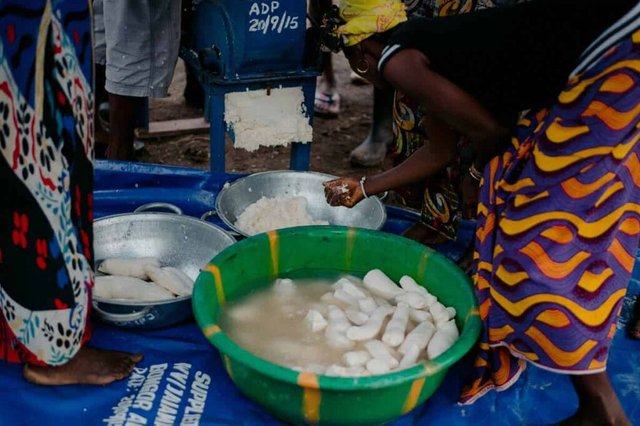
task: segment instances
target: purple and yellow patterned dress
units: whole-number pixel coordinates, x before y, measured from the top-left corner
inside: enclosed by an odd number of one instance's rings
[[[0,358],[12,362],[27,362],[40,365],[60,365],[70,360],[89,337],[88,322],[90,294],[93,282],[92,259],[93,102],[92,97],[92,50],[90,1],[4,0],[0,4],[0,207]]]
[[[504,389],[516,380],[528,361],[541,368],[565,374],[587,374],[605,371],[611,341],[634,263],[640,228],[640,33],[637,23],[640,13],[640,4],[621,21],[628,23],[607,39],[598,41],[586,52],[591,54],[578,74],[571,77],[553,107],[530,113],[519,122],[511,148],[487,165],[480,196],[476,242],[475,282],[484,328],[475,362],[476,378],[463,392],[462,403],[470,403],[491,389]]]

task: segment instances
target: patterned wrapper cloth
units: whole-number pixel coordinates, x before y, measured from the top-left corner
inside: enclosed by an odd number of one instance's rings
[[[602,54],[593,67],[571,79],[553,107],[530,114],[519,122],[512,148],[491,162],[485,170],[478,211],[479,222],[476,235],[475,283],[484,327],[475,364],[476,378],[462,393],[461,403],[470,403],[490,389],[504,389],[514,382],[525,367],[525,360],[545,369],[566,374],[587,374],[605,371],[609,349],[634,262],[640,228],[640,84],[640,30]]]
[[[93,274],[92,220],[93,144],[92,46],[90,1],[5,0],[0,3],[0,184],[2,188],[0,203],[0,358],[12,362],[27,362],[39,365],[61,365],[71,359],[90,336],[88,322]]]

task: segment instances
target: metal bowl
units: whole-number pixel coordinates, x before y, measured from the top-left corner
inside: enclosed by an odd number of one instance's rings
[[[131,258],[154,257],[159,259],[162,264],[173,266],[182,270],[195,281],[201,269],[210,259],[235,242],[235,239],[220,227],[192,217],[181,215],[180,209],[174,206],[158,203],[154,203],[140,207],[133,213],[119,214],[98,219],[94,223],[94,248],[96,265],[106,258]],[[93,297],[93,306],[96,313],[101,320],[116,326],[131,328],[158,328],[178,323],[192,317],[191,296],[182,296],[171,300],[149,303],[106,299],[98,297]],[[170,208],[175,213],[141,212],[147,209],[159,207]]]
[[[311,216],[316,220],[326,220],[332,225],[355,227],[377,230],[381,229],[386,220],[386,209],[378,197],[370,197],[362,201],[352,208],[330,206],[325,200],[323,182],[336,178],[336,176],[315,172],[287,171],[269,171],[253,174],[237,180],[221,190],[216,199],[216,211],[221,220],[230,228],[239,234],[245,236],[250,236],[235,226],[238,217],[250,205],[256,202],[262,197],[286,197],[303,196],[308,200],[307,208]]]

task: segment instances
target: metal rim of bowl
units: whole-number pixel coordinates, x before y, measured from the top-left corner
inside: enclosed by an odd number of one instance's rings
[[[477,309],[477,298],[470,287],[471,295],[475,301],[475,315],[472,309],[466,313],[463,328],[458,340],[445,352],[432,360],[424,361],[412,367],[402,370],[373,376],[353,377],[339,377],[308,373],[311,376],[322,377],[322,387],[318,381],[301,384],[299,380],[301,372],[268,361],[242,348],[218,328],[214,334],[209,336],[205,335],[208,341],[222,354],[268,377],[294,385],[336,391],[354,391],[383,388],[400,384],[408,381],[430,376],[447,369],[464,357],[480,336],[482,325]],[[419,246],[421,250],[428,249],[432,251],[432,255],[440,257],[449,263],[453,263],[437,252],[415,241],[407,240],[408,244]],[[379,238],[392,238],[397,236],[374,230],[360,228],[359,232],[383,234]],[[253,244],[254,238],[250,237],[236,243],[236,248],[241,250],[243,246]],[[454,274],[464,280],[469,281],[468,277],[460,270],[454,269]],[[469,347],[461,356],[454,355],[454,348]],[[300,232],[301,227],[291,227],[277,232]],[[194,316],[201,330],[204,330],[194,305]],[[310,226],[310,228],[327,229],[327,226]],[[200,274],[194,287],[200,279]]]
[[[138,307],[142,308],[150,306],[154,306],[168,304],[181,301],[190,299],[193,296],[189,295],[183,296],[178,296],[172,299],[163,300],[155,301],[136,301],[125,299],[107,299],[97,296],[93,296],[92,299],[95,302],[108,304],[122,306]]]
[[[252,179],[256,176],[275,174],[293,173],[304,174],[310,174],[324,177],[330,180],[338,178],[337,176],[319,172],[311,171],[279,170],[272,170],[274,171],[269,171],[254,173],[240,178],[230,182],[228,186],[221,189],[216,197],[215,204],[215,211],[217,212],[217,216],[223,221],[225,225],[235,232],[245,237],[250,237],[250,235],[236,227],[221,211],[221,201],[225,193],[229,191],[235,184]],[[387,218],[387,213],[382,202],[378,196],[371,196],[368,198],[375,199],[382,208],[382,219],[376,230],[382,229]],[[342,225],[337,225],[329,224],[332,226],[340,226]]]
[[[131,216],[151,215],[170,216],[174,218],[178,217],[182,220],[190,221],[210,227],[221,233],[230,243],[226,248],[238,242],[230,233],[219,226],[212,223],[186,215],[180,215],[173,213],[146,211],[137,213],[133,212],[116,214],[102,217],[94,221],[94,225],[102,221],[115,218]],[[190,299],[193,295],[187,295],[183,296],[178,296],[172,299],[153,301],[136,301],[124,299],[107,299],[97,296],[92,296],[92,301],[96,302],[122,306],[137,307],[144,308],[149,306],[164,305]]]

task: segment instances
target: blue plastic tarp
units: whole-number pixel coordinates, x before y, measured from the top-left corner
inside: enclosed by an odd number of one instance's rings
[[[173,424],[196,425],[262,425],[281,424],[259,406],[243,396],[228,378],[216,351],[204,338],[193,321],[176,326],[154,331],[128,331],[96,323],[92,344],[97,347],[144,352],[145,358],[129,379],[106,386],[78,386],[48,387],[32,385],[23,380],[21,366],[0,363],[0,425],[169,425]],[[470,360],[463,360],[451,369],[442,386],[432,398],[412,412],[394,421],[392,425],[531,425],[552,424],[570,415],[576,409],[577,401],[568,377],[530,367],[513,387],[502,393],[491,392],[471,406],[461,407],[455,404]],[[187,214],[197,215],[212,208],[215,195],[225,181],[236,177],[231,175],[211,176],[203,172],[152,166],[135,166],[103,163],[97,169],[95,211],[100,215],[129,211],[141,204],[152,201],[171,201],[183,208]],[[640,424],[640,342],[629,340],[621,330],[615,337],[609,361],[609,373],[625,409],[633,424]],[[633,300],[640,292],[640,268],[636,267],[620,324],[628,318]],[[391,210],[387,231],[398,232],[407,227],[415,217]],[[455,256],[461,248],[450,244],[448,253]]]

